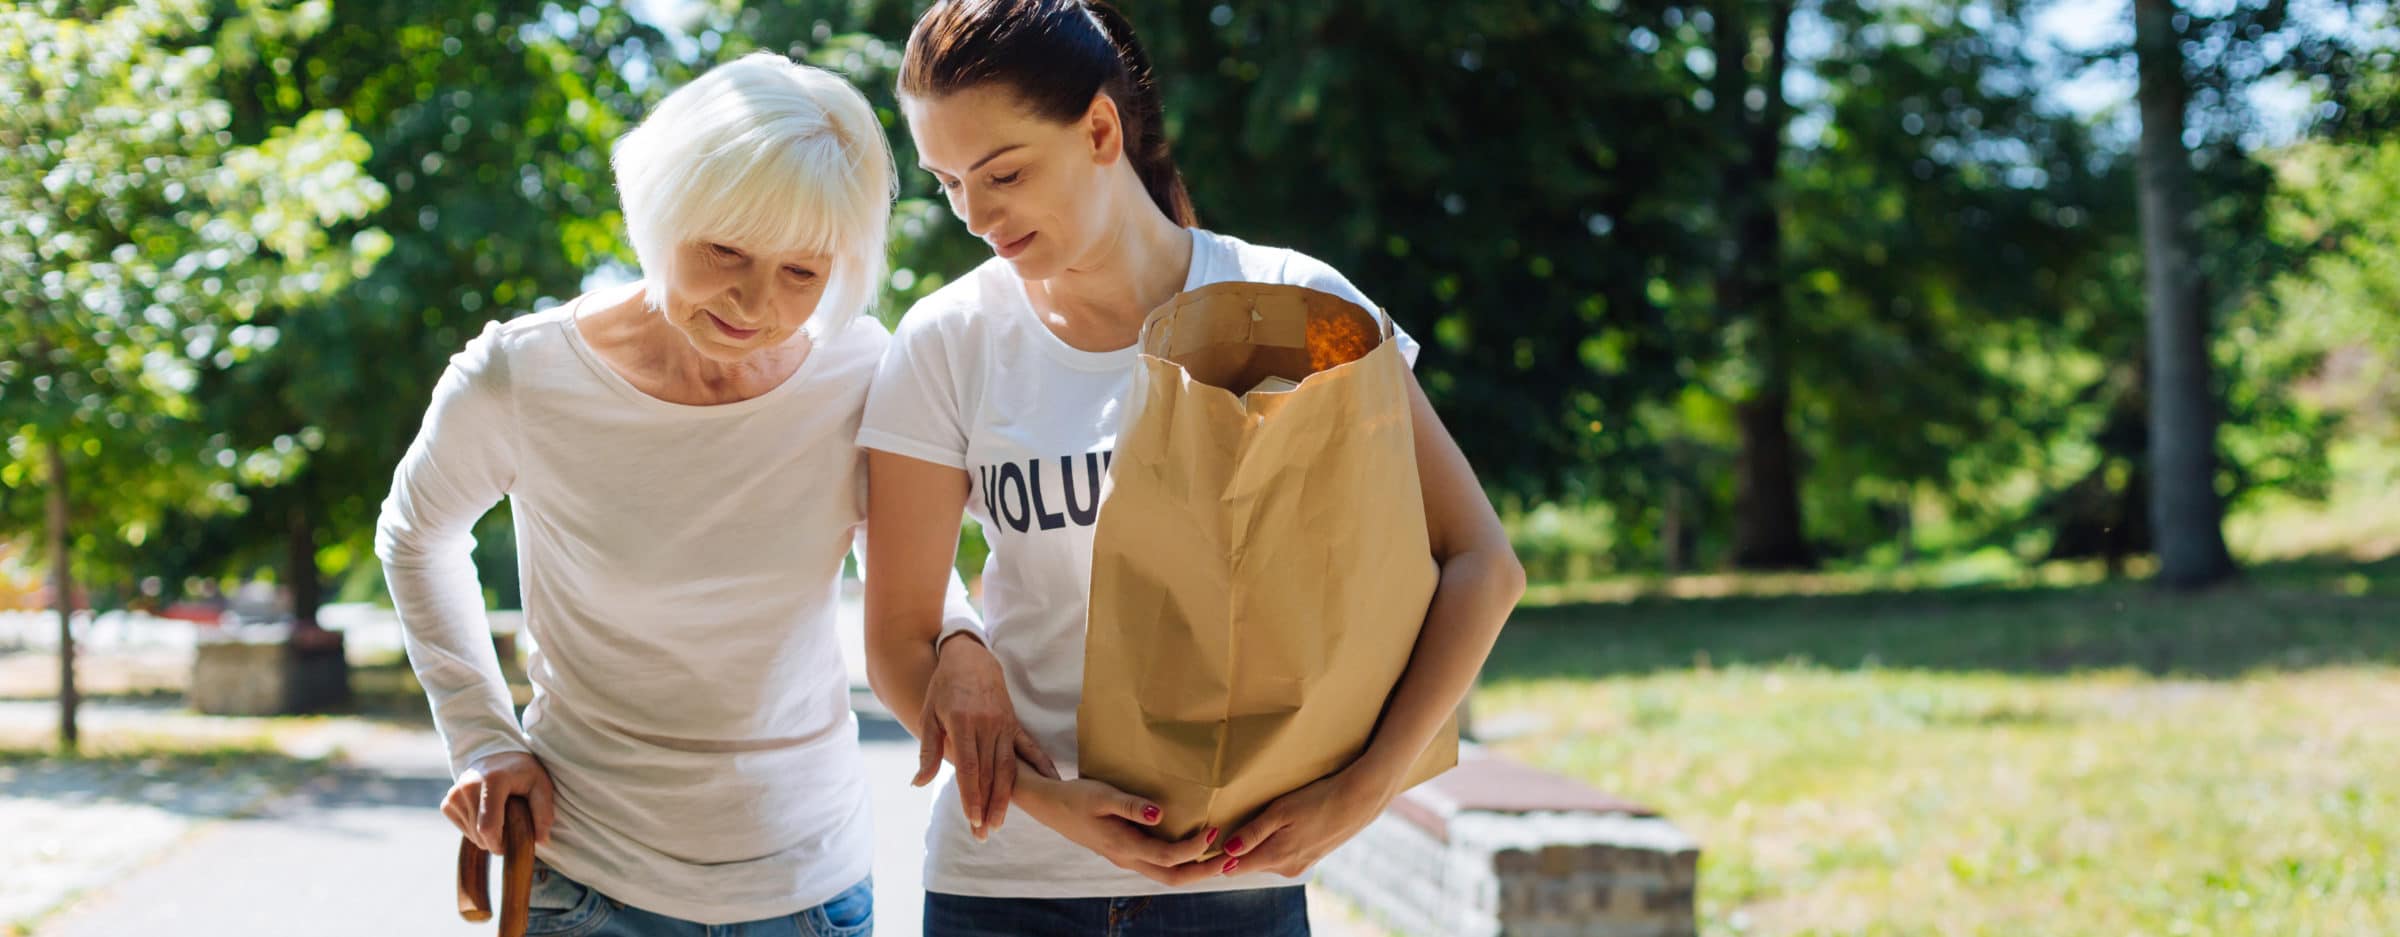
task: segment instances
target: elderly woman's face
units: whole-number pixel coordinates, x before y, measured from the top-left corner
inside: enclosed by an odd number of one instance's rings
[[[788,343],[815,311],[823,296],[833,257],[799,252],[767,252],[740,245],[698,240],[679,245],[666,285],[665,313],[700,353],[718,361],[733,362]]]

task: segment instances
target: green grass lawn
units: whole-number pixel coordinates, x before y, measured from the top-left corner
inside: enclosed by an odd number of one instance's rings
[[[1655,806],[1703,842],[1700,913],[1705,932],[1779,934],[2400,934],[2400,556],[2371,563],[2331,556],[2259,566],[2239,585],[2191,596],[2162,595],[2139,583],[1648,600],[1526,609],[1508,626],[1475,701],[1477,723],[1504,752]]]

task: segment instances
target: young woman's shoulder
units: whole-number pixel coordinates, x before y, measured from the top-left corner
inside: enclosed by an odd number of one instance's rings
[[[1232,236],[1201,230],[1200,235],[1225,267],[1223,276],[1210,278],[1302,286],[1340,296],[1369,309],[1377,308],[1346,276],[1322,260],[1294,248],[1256,245]]]
[[[979,327],[996,313],[990,293],[1004,277],[994,275],[993,265],[1006,262],[993,258],[950,281],[910,305],[892,332],[893,343],[904,346],[922,346],[928,343],[946,343],[958,341],[963,334]]]
[[[1254,245],[1229,236],[1201,230],[1203,248],[1212,251],[1218,264],[1209,280],[1239,280],[1300,286],[1335,295],[1377,314],[1391,317],[1391,312],[1375,302],[1342,273],[1324,261],[1296,249]],[[1415,339],[1392,317],[1397,341],[1405,360],[1413,367],[1421,350]]]

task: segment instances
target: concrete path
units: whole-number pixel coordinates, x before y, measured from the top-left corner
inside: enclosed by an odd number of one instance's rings
[[[449,784],[437,740],[427,732],[413,742],[347,753],[341,765],[249,815],[206,823],[164,856],[87,895],[40,925],[37,937],[120,937],[155,934],[261,937],[317,937],[334,933],[380,937],[430,937],[489,934],[491,925],[467,925],[454,913],[452,877],[457,836],[434,808]],[[915,745],[888,719],[868,718],[861,721],[879,833],[876,869],[879,931],[888,934],[918,933],[923,822],[931,803],[930,793],[906,786],[915,766]]]
[[[435,808],[449,782],[438,738],[421,727],[337,717],[307,732],[276,731],[279,746],[303,759],[333,756],[329,762],[297,761],[303,777],[194,781],[185,802],[159,802],[160,780],[137,765],[131,778],[72,777],[76,763],[34,762],[34,769],[0,763],[0,863],[15,868],[10,843],[18,843],[53,873],[52,879],[0,882],[0,913],[1,935],[13,920],[37,920],[32,937],[127,937],[164,933],[202,937],[435,937],[491,934],[492,925],[466,925],[455,914],[453,880],[456,835]],[[908,787],[916,765],[916,743],[865,691],[862,614],[855,592],[842,605],[839,630],[854,689],[878,833],[875,866],[878,934],[915,936],[921,929],[923,833],[935,790]],[[235,740],[257,736],[260,721],[201,716],[162,701],[86,706],[86,730]],[[190,625],[138,616],[118,616],[84,624],[91,653],[127,661],[159,658],[162,681],[189,664]],[[388,654],[399,649],[398,623],[387,610],[344,605],[329,610],[328,625],[346,630],[354,659]],[[46,633],[30,616],[0,615],[0,671],[13,664],[35,676]],[[1339,901],[1312,889],[1312,917],[1319,936],[1358,937],[1372,933]],[[0,700],[0,734],[38,738],[51,716],[45,702]]]

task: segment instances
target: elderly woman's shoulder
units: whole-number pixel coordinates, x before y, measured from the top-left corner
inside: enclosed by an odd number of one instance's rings
[[[490,320],[450,358],[450,367],[468,378],[483,381],[505,380],[511,368],[522,367],[529,356],[537,356],[548,350],[541,346],[554,345],[563,350],[568,339],[564,329],[571,328],[572,302],[510,318]]]
[[[992,312],[993,304],[986,301],[985,293],[991,279],[987,265],[1000,262],[995,259],[943,284],[932,292],[912,303],[893,330],[895,342],[905,345],[927,341],[940,341],[973,329]]]

